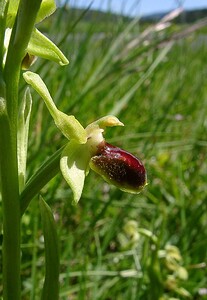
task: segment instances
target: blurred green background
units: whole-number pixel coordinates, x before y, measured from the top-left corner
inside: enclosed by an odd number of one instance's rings
[[[127,150],[138,156],[146,165],[149,185],[138,196],[124,193],[104,182],[101,177],[91,171],[87,178],[81,200],[77,206],[72,206],[72,193],[59,173],[42,191],[42,195],[54,212],[60,244],[61,271],[60,276],[60,299],[97,299],[102,300],[141,299],[207,299],[207,190],[206,186],[207,174],[206,152],[207,148],[207,26],[195,30],[194,24],[200,24],[198,19],[188,23],[181,19],[172,21],[171,26],[164,28],[165,23],[142,22],[121,16],[69,9],[65,6],[44,22],[41,28],[61,49],[70,61],[69,66],[62,67],[40,59],[32,68],[34,72],[39,72],[47,85],[59,109],[69,114],[73,114],[84,126],[107,114],[114,114],[124,123],[126,127],[107,129],[105,137],[108,142]],[[44,277],[44,247],[38,203],[35,198],[31,203],[23,219],[22,230],[22,259],[23,299],[39,299]],[[52,118],[36,93],[32,91],[33,99],[33,108],[30,131],[28,166],[28,177],[32,175],[43,162],[66,142],[64,138],[54,125]]]

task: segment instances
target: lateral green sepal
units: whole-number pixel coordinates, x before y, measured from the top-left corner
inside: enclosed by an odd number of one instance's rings
[[[81,145],[76,143],[75,141],[72,141],[67,144],[62,153],[60,161],[60,166],[61,172],[64,178],[72,190],[73,194],[73,204],[77,204],[81,196],[84,184],[85,178],[88,173],[88,168],[90,157],[90,153],[89,153],[87,144]]]

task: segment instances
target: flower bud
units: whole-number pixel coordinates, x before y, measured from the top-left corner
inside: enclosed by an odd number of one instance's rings
[[[123,191],[133,193],[139,193],[147,183],[147,177],[145,168],[141,161],[136,157],[130,153],[119,148],[109,144],[104,141],[98,147],[96,155],[91,158],[90,163],[90,167],[96,172],[102,176],[107,182],[116,186]]]

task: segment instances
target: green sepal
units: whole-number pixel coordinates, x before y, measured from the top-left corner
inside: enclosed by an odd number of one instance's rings
[[[82,145],[78,144],[74,141],[72,141],[67,144],[62,153],[60,161],[60,168],[63,176],[66,181],[71,188],[73,193],[73,204],[77,204],[81,196],[84,184],[85,178],[87,175],[89,170],[88,167],[89,162],[90,158],[90,155],[87,144]]]
[[[28,143],[29,125],[32,106],[32,98],[28,87],[25,92],[23,100],[20,107],[18,121],[17,143],[18,155],[18,163],[19,183],[20,191],[22,191],[25,185],[26,169],[27,151]]]
[[[61,65],[66,65],[70,62],[68,60],[60,50],[52,41],[42,34],[39,30],[35,29],[33,31],[26,51],[30,54],[44,58],[55,62]]]
[[[57,300],[59,299],[59,255],[58,238],[55,221],[52,212],[50,208],[41,196],[39,201],[43,230],[45,250],[45,279],[41,299],[46,300],[50,299]]]
[[[82,126],[74,116],[69,116],[66,114],[58,110],[45,84],[39,75],[35,73],[28,71],[23,74],[23,76],[26,82],[32,86],[42,98],[44,101],[50,113],[53,118],[56,125],[67,139],[73,139],[77,141],[78,143],[82,144],[86,143],[87,139],[87,135],[85,130]]]

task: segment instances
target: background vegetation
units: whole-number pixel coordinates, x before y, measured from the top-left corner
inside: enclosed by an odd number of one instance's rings
[[[107,114],[114,114],[125,124],[124,128],[107,129],[106,140],[133,153],[144,161],[148,174],[149,184],[141,194],[137,195],[126,194],[113,187],[109,186],[97,175],[91,172],[87,178],[82,198],[77,207],[71,205],[71,191],[59,173],[42,191],[44,198],[52,208],[56,219],[60,243],[61,265],[60,283],[61,287],[61,299],[144,299],[207,299],[207,192],[206,185],[207,163],[206,159],[207,141],[206,137],[207,123],[207,31],[204,27],[187,35],[186,30],[194,24],[175,24],[163,30],[155,24],[140,24],[138,20],[131,20],[120,16],[115,18],[109,14],[102,18],[86,19],[87,12],[61,9],[44,23],[44,29],[55,42],[59,41],[60,47],[70,61],[70,66],[60,68],[51,62],[45,62],[40,59],[32,69],[39,72],[44,79],[59,109],[75,116],[85,126],[91,122]],[[38,299],[43,282],[44,266],[44,250],[38,203],[34,198],[23,220],[22,257],[23,299]],[[42,164],[44,160],[65,143],[63,136],[58,132],[49,114],[37,95],[33,92],[34,106],[30,129],[30,149],[28,163],[30,175]]]

